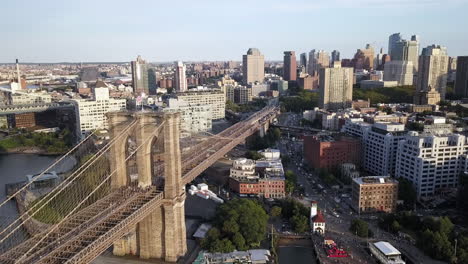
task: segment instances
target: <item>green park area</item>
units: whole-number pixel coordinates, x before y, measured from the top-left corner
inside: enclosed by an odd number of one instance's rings
[[[21,148],[32,148],[39,149],[44,152],[52,154],[65,153],[72,145],[73,141],[73,137],[70,131],[65,129],[60,132],[56,133],[39,133],[22,131],[17,134],[10,136],[0,140],[0,152],[14,151]]]

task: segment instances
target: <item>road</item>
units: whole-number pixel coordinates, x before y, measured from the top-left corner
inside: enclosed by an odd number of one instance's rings
[[[304,194],[303,198],[296,197],[297,200],[310,207],[310,201],[317,201],[319,209],[323,212],[326,222],[327,237],[331,237],[347,250],[359,261],[363,263],[373,263],[373,259],[365,250],[368,239],[364,238],[360,238],[350,232],[349,228],[353,219],[362,218],[353,211],[350,207],[350,198],[343,198],[341,195],[345,193],[343,190],[337,190],[327,187],[316,174],[306,172],[302,167],[303,161],[303,146],[302,141],[288,139],[286,134],[277,145],[283,155],[288,155],[291,159],[290,163],[284,170],[292,170],[297,176],[298,183],[304,190]],[[370,221],[366,220],[374,234],[372,241],[378,240],[382,240],[390,242],[405,254],[410,256],[410,259],[419,260],[419,263],[439,264],[444,263],[433,260],[426,256],[418,249],[414,246],[392,234],[384,231],[377,227],[377,221]],[[287,114],[279,119],[280,123],[286,125],[298,125],[300,117],[293,114]],[[324,187],[323,191],[319,188],[319,184]],[[339,204],[334,198],[340,198]],[[346,194],[350,197],[350,192]]]

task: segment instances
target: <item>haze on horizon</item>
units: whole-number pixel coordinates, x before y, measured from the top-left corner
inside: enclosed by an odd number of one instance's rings
[[[382,47],[387,51],[388,35],[399,31],[406,39],[415,34],[420,35],[421,48],[431,44],[439,44],[447,47],[450,56],[468,55],[468,20],[466,16],[468,0],[294,0],[286,2],[281,0],[229,1],[202,0],[193,2],[188,0],[166,1],[137,0],[133,1],[113,0],[93,1],[89,0],[71,1],[47,0],[38,1],[28,0],[5,1],[2,6],[0,62],[5,63],[13,62],[17,58],[24,62],[123,62],[133,60],[138,55],[151,62],[184,61],[239,60],[249,47],[257,47],[265,56],[265,60],[281,60],[284,50],[294,50],[298,54],[314,49],[339,50],[344,58],[352,57],[357,48],[364,48],[366,43],[372,44],[377,52]]]

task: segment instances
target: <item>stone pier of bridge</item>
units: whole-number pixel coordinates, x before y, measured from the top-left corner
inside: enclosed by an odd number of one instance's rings
[[[110,157],[111,169],[118,169],[111,181],[112,188],[118,188],[129,185],[138,186],[142,188],[152,185],[152,178],[164,176],[164,198],[161,206],[142,221],[137,226],[133,227],[129,233],[114,243],[113,252],[117,256],[132,255],[137,255],[141,258],[147,259],[152,258],[163,259],[169,262],[176,262],[178,258],[184,255],[187,250],[184,208],[185,198],[185,193],[181,175],[181,156],[179,142],[179,113],[129,112],[117,112],[108,114],[111,138],[124,133],[123,140],[113,145]],[[155,172],[154,168],[155,164],[162,164],[164,170],[163,175],[153,175]],[[134,152],[136,153],[127,161],[127,157]]]

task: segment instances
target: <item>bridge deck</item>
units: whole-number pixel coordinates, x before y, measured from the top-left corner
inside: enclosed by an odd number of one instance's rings
[[[164,193],[153,186],[149,189],[145,190],[129,187],[118,189],[72,216],[59,226],[38,245],[34,247],[44,236],[47,231],[31,238],[0,256],[1,263],[89,263],[104,251],[111,246],[113,242],[128,233],[133,227],[161,205]],[[189,183],[207,168],[245,139],[276,114],[277,108],[267,108],[255,114],[248,119],[238,123],[218,134],[193,147],[187,152],[182,154],[182,166],[183,184]],[[157,165],[154,171],[163,171],[162,165]],[[33,247],[32,251],[28,252]]]

